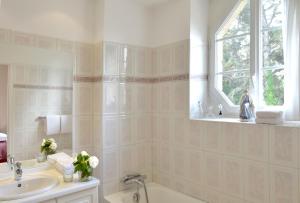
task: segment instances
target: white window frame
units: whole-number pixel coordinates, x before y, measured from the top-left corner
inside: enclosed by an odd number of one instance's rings
[[[251,15],[250,32],[250,73],[251,81],[254,85],[250,88],[251,96],[253,97],[255,106],[261,108],[283,110],[285,105],[279,106],[263,106],[263,101],[261,100],[263,97],[263,86],[262,81],[263,74],[259,73],[262,71],[262,55],[259,50],[261,50],[262,46],[261,29],[261,0],[249,0],[250,2]],[[218,70],[220,66],[217,53],[218,52],[217,45],[218,47],[217,39],[217,35],[222,29],[229,21],[235,11],[243,0],[239,0],[225,19],[213,36],[211,47],[211,57],[210,61],[213,68],[210,69],[210,75],[213,75],[210,79],[210,92],[212,97],[217,100],[213,102],[221,103],[228,114],[237,115],[239,111],[239,105],[234,105],[225,94],[222,90],[218,89],[218,82],[220,82],[217,77]]]

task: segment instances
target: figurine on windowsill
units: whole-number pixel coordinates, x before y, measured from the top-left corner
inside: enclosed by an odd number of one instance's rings
[[[248,90],[246,90],[241,98],[240,107],[240,119],[242,122],[246,122],[251,121],[255,119],[255,109],[252,98],[250,96],[248,92]]]

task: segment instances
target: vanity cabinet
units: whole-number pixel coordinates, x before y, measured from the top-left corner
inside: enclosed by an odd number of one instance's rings
[[[98,190],[97,188],[93,188],[93,189],[86,190],[78,192],[71,194],[65,196],[59,197],[53,200],[49,200],[41,203],[98,203]]]

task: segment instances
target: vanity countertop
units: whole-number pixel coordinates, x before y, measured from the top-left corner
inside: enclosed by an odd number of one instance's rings
[[[57,170],[53,168],[48,169],[32,173],[24,174],[24,176],[28,175],[29,176],[48,176],[53,177],[58,179],[58,184],[52,189],[48,191],[41,194],[36,195],[20,199],[9,201],[2,201],[0,202],[7,203],[24,203],[41,202],[53,199],[70,194],[86,190],[97,187],[99,184],[99,180],[93,177],[90,181],[86,182],[80,182],[75,178],[73,182],[69,183],[64,182],[62,174],[57,171]],[[0,182],[1,184],[1,179]]]

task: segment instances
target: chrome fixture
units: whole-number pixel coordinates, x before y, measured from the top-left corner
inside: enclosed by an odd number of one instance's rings
[[[14,165],[15,161],[14,156],[13,156],[9,154],[7,157],[7,163],[11,171],[14,169]]]
[[[14,166],[14,176],[16,181],[20,181],[22,177],[23,171],[21,167],[22,163],[21,165],[21,162],[16,162]]]
[[[10,155],[8,155],[7,158],[7,163],[11,171],[14,171],[14,178],[16,181],[20,181],[22,177],[23,171],[21,165],[22,165],[21,162],[15,162],[14,156]]]
[[[140,196],[139,189],[141,185],[144,189],[146,200],[147,203],[149,203],[148,193],[147,190],[145,182],[145,180],[147,177],[146,175],[142,175],[137,173],[133,174],[129,174],[122,178],[121,183],[124,183],[122,184],[127,185],[136,184],[137,188],[137,191],[134,193],[133,198],[133,202],[135,203],[139,203],[140,201]]]

